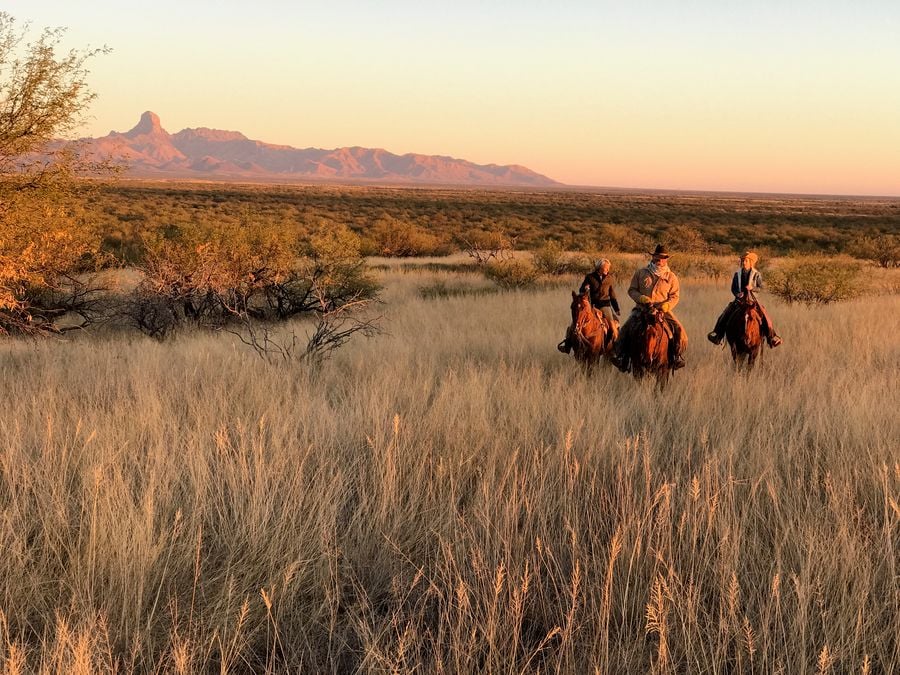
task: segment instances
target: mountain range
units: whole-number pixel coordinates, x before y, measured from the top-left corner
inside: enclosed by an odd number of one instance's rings
[[[297,148],[249,139],[243,133],[205,128],[187,128],[173,134],[166,132],[155,112],[144,112],[135,128],[123,133],[113,132],[101,138],[85,138],[80,141],[89,159],[110,160],[129,169],[127,175],[136,177],[217,179],[224,180],[364,182],[547,187],[561,185],[555,181],[519,165],[481,165],[452,157],[415,154],[398,155],[385,150],[359,147],[344,147],[331,150],[314,148]]]

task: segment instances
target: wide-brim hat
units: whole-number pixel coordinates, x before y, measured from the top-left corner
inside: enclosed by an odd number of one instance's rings
[[[665,245],[658,244],[655,249],[651,254],[652,257],[669,258],[670,256],[668,249]]]

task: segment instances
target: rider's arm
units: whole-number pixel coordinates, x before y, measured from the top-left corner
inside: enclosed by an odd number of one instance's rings
[[[619,304],[616,296],[614,287],[612,283],[610,283],[609,288],[609,297],[611,306],[613,310],[618,315],[620,312]]]
[[[585,277],[579,289],[579,294],[584,293],[585,289],[590,287],[589,276],[585,276]]]
[[[734,296],[737,297],[742,293],[742,289],[740,287],[740,273],[738,270],[733,277],[731,287],[731,291]]]
[[[640,270],[637,270],[634,274],[629,285],[628,294],[635,303],[640,304],[639,299],[643,294],[640,288]]]
[[[673,274],[672,284],[669,290],[667,301],[669,305],[668,311],[672,311],[679,302],[680,292],[680,284],[678,278]]]

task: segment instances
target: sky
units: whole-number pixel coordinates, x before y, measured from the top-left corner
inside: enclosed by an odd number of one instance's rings
[[[156,111],[168,132],[199,126],[240,131],[253,139],[302,147],[376,146],[394,152],[450,155],[479,163],[520,164],[570,185],[614,187],[900,196],[900,3],[895,0],[818,1],[704,0],[608,2],[480,1],[256,1],[4,0],[2,10],[36,27],[65,26],[67,47],[110,46],[112,51],[91,61],[89,82],[98,95],[82,134],[96,136],[133,127],[144,110]]]

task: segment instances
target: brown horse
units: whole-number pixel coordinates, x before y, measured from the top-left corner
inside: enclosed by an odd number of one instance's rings
[[[763,319],[756,299],[752,293],[748,292],[738,301],[738,306],[727,322],[725,334],[736,367],[745,366],[747,370],[752,369],[762,350],[762,331]]]
[[[633,319],[634,325],[630,327],[628,340],[624,346],[632,373],[637,380],[649,374],[655,375],[660,385],[664,385],[668,379],[672,369],[669,362],[669,346],[672,335],[664,313],[657,304],[641,305]]]
[[[612,348],[612,328],[604,315],[593,307],[590,300],[590,292],[588,288],[582,294],[572,292],[573,301],[571,305],[572,317],[573,354],[577,360],[590,367],[596,364],[600,357],[609,353]]]

